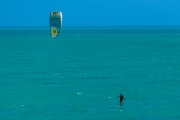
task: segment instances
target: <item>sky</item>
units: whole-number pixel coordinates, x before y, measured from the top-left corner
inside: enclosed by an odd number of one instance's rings
[[[63,15],[63,26],[131,26],[154,25],[180,25],[180,0],[0,0],[0,27],[13,26],[49,26],[49,13],[52,11],[62,11]]]

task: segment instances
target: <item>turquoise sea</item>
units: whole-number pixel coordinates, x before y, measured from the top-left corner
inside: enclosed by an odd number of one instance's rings
[[[180,40],[180,27],[63,27],[60,37],[53,39],[50,38],[49,28],[0,28],[0,120],[179,120],[180,118]],[[118,95],[122,92],[125,98],[124,105],[120,107]]]

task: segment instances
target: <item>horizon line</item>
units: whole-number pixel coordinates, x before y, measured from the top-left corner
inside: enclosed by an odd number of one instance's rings
[[[173,28],[180,28],[180,25],[120,25],[116,26],[62,26],[62,28],[96,28],[94,27],[99,28],[145,28],[143,27],[148,28],[146,27],[151,28],[166,28],[164,27],[168,28],[166,27]],[[0,26],[0,28],[48,28],[51,26]]]
[[[142,26],[142,27],[146,26],[144,27],[149,26],[163,26],[161,27],[166,26],[180,26],[180,25],[112,25],[113,26],[109,25],[105,26],[107,25],[98,25],[100,26],[96,25],[85,25],[87,26],[81,25],[83,26],[77,25],[78,26],[74,25],[66,25],[62,27],[141,27]],[[0,26],[1,27],[49,27],[49,25],[47,26]]]

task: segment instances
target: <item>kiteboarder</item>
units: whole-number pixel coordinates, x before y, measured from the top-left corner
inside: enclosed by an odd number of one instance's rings
[[[120,99],[120,106],[123,105],[123,101],[125,100],[124,96],[122,94],[121,92],[119,97]]]

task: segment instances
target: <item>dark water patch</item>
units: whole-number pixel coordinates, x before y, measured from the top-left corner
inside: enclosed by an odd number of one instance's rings
[[[67,83],[54,82],[46,82],[43,84],[50,85],[60,84],[63,85]]]
[[[55,82],[45,82],[47,83],[43,83],[46,84],[59,84]]]

